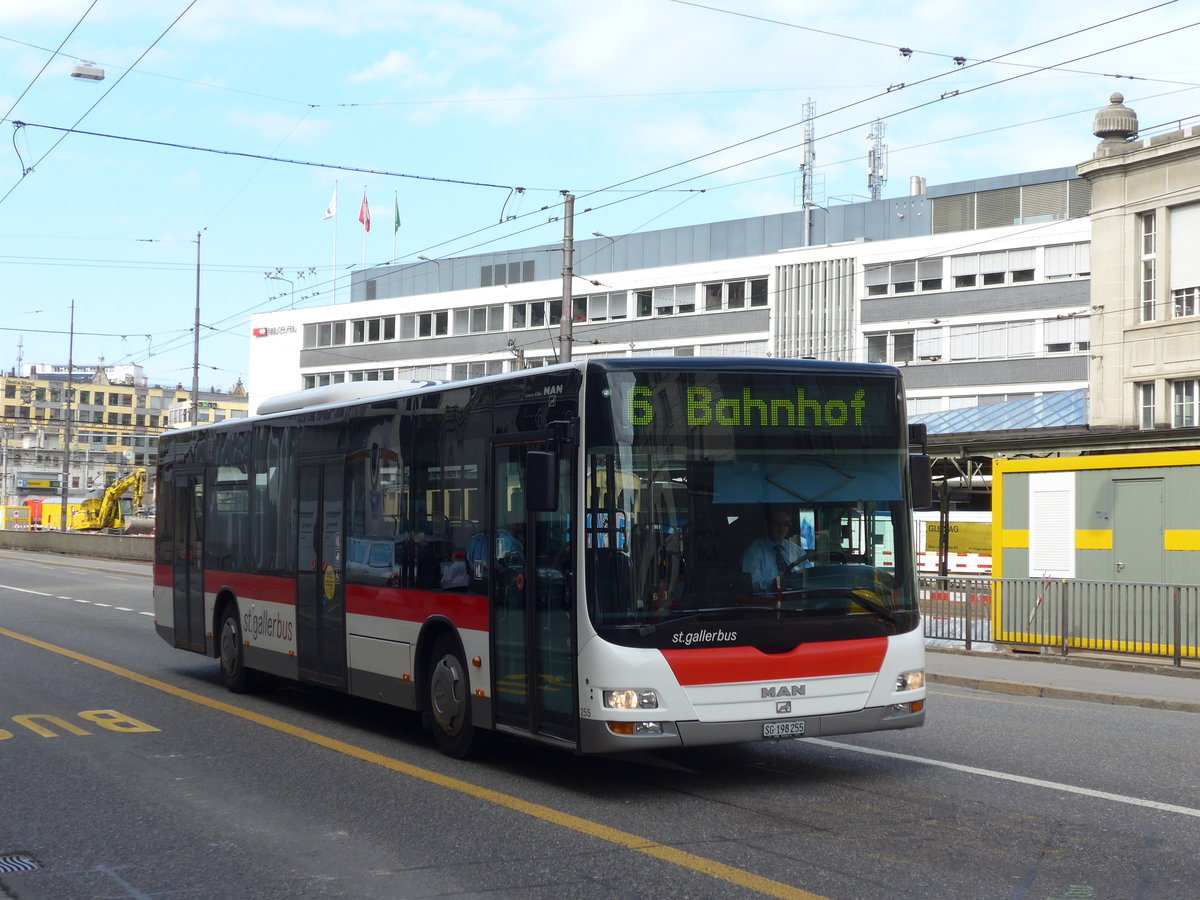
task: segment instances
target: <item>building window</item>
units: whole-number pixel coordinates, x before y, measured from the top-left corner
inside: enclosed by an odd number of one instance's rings
[[[480,273],[480,286],[484,287],[505,285],[531,281],[535,280],[535,265],[533,260],[520,261],[481,266]]]
[[[1172,313],[1174,318],[1193,316],[1197,315],[1197,299],[1200,294],[1200,288],[1191,287],[1172,291]]]
[[[1043,332],[1044,348],[1046,353],[1065,353],[1075,351],[1080,352],[1087,351],[1090,347],[1089,333],[1090,329],[1090,320],[1086,317],[1066,315],[1055,319],[1046,320],[1043,324]]]
[[[892,263],[891,270],[892,292],[896,294],[911,293],[915,291],[916,283],[916,265],[915,261]]]
[[[1089,252],[1089,245],[1084,243],[1049,246],[1045,248],[1044,274],[1047,281],[1085,276],[1090,273]]]
[[[904,363],[914,360],[915,334],[912,330],[871,335],[867,335],[867,361],[874,363]]]
[[[768,305],[768,281],[765,277],[758,279],[754,279],[749,282],[750,286],[750,303],[751,307],[764,307]]]
[[[367,370],[361,370],[350,372],[350,378],[351,382],[393,381],[395,377],[395,369],[390,369]]]
[[[313,323],[304,325],[303,349],[307,349],[345,345],[346,341],[346,321],[336,322]]]
[[[401,339],[423,338],[448,335],[449,331],[449,314],[447,310],[407,315],[401,317],[400,330]]]
[[[504,360],[489,360],[466,363],[456,363],[451,365],[451,380],[464,380],[468,378],[475,378],[487,375],[499,374],[504,371]]]
[[[344,383],[346,379],[344,372],[329,372],[303,376],[303,385],[305,389]]]
[[[941,257],[917,260],[917,271],[921,291],[927,291],[942,290],[943,261]]]
[[[913,293],[919,289],[923,291],[941,290],[942,285],[943,263],[942,257],[928,259],[905,261],[866,266],[864,270],[864,281],[867,296],[871,297]]]
[[[890,281],[890,267],[888,264],[865,267],[864,279],[866,290],[866,295],[870,297],[887,295]]]
[[[396,339],[396,328],[395,317],[386,317],[354,320],[351,324],[352,343],[391,341]]]
[[[1200,419],[1197,414],[1197,406],[1200,401],[1200,381],[1193,379],[1177,381],[1172,384],[1172,427],[1194,427]]]
[[[767,305],[767,278],[740,280],[707,284],[703,285],[705,311],[714,311],[742,309],[747,308],[747,300],[750,307],[761,307]]]
[[[621,320],[627,318],[627,295],[624,291],[602,294],[595,294],[587,296],[587,321]]]
[[[1156,214],[1152,212],[1139,215],[1141,274],[1140,307],[1140,317],[1142,322],[1151,322],[1155,320],[1155,302],[1157,286],[1156,256],[1157,250]]]
[[[562,302],[540,300],[526,303],[517,303],[511,305],[512,328],[538,328],[558,324],[559,320],[558,310]]]
[[[662,286],[651,290],[637,291],[636,298],[638,316],[668,316],[695,312],[696,284]]]
[[[1155,386],[1153,382],[1136,385],[1136,389],[1139,408],[1139,427],[1144,430],[1153,429],[1155,424]]]
[[[978,281],[979,259],[977,255],[951,257],[951,272],[955,288],[975,287]]]

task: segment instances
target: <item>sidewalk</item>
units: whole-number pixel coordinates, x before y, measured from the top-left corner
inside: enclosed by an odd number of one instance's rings
[[[981,653],[941,647],[929,647],[926,654],[927,681],[932,685],[955,685],[984,691],[1125,705],[1167,710],[1200,713],[1200,668],[1193,663],[1181,669],[1165,664],[1083,656],[1056,657],[1013,653]]]

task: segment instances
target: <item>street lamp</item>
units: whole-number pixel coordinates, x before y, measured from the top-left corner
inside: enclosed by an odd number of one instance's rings
[[[437,268],[437,278],[436,289],[440,292],[440,263],[437,259],[432,259],[426,256],[418,255],[416,259],[433,263]]]
[[[289,308],[294,308],[294,282],[291,280],[286,278],[281,275],[281,269],[277,269],[276,273],[264,272],[264,274],[267,279],[283,281],[288,283],[290,287],[290,297]]]
[[[616,268],[615,253],[616,239],[598,231],[593,231],[592,235],[599,238],[602,238],[610,242],[610,272],[615,272]]]

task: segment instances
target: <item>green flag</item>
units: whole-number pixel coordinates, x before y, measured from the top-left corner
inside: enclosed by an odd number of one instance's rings
[[[401,222],[398,205],[398,194],[394,198],[394,233],[397,232],[401,225]]]

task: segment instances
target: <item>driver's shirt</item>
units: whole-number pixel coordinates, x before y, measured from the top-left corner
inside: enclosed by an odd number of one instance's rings
[[[751,576],[752,589],[758,591],[772,589],[776,577],[781,573],[781,569],[803,560],[796,568],[808,568],[813,566],[812,562],[805,559],[807,553],[800,545],[788,538],[778,545],[762,536],[750,544],[743,554],[742,571]]]

